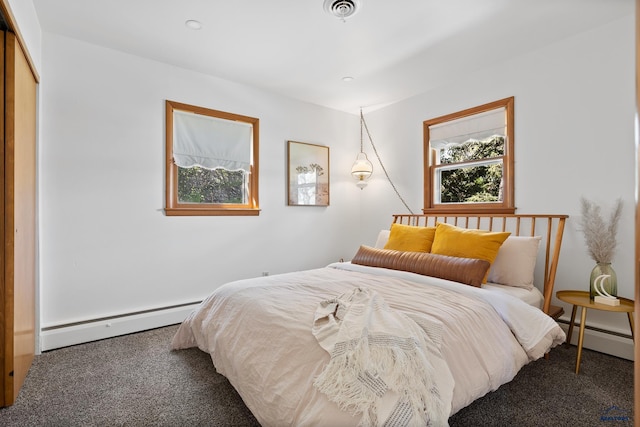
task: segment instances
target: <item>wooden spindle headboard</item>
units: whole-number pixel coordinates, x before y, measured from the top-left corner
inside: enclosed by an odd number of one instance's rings
[[[543,214],[471,214],[458,213],[454,214],[393,214],[393,223],[417,226],[434,226],[439,222],[443,222],[464,228],[494,231],[509,231],[514,236],[541,236],[540,252],[544,258],[544,272],[542,282],[544,301],[542,309],[547,314],[556,319],[564,313],[562,307],[551,305],[565,223],[569,215]]]

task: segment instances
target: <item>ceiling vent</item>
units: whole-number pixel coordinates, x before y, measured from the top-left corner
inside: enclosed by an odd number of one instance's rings
[[[360,10],[361,4],[360,0],[324,0],[324,8],[326,12],[340,19],[344,22],[347,18],[352,16]]]

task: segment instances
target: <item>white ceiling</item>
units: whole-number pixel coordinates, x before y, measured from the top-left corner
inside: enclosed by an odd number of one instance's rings
[[[356,114],[360,106],[369,111],[424,92],[471,71],[634,13],[634,0],[361,0],[360,10],[344,22],[325,12],[322,0],[33,0],[43,31],[55,33],[249,85],[297,99]],[[190,19],[201,21],[203,27],[199,30],[188,29],[184,22]],[[354,77],[352,82],[341,81],[346,76]]]

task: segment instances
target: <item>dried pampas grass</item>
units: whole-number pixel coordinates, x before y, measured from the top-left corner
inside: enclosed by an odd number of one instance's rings
[[[581,230],[584,234],[589,254],[596,263],[611,263],[617,245],[617,241],[616,237],[618,225],[622,210],[622,200],[618,198],[610,215],[608,223],[602,218],[600,206],[582,197],[581,200],[581,211],[582,215],[580,223]]]

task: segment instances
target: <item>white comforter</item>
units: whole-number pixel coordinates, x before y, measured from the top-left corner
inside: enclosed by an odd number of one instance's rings
[[[542,356],[551,348],[565,340],[564,332],[554,321],[539,310],[515,298],[444,280],[403,272],[336,262],[325,268],[231,282],[215,290],[181,325],[172,342],[173,349],[197,347],[210,354],[217,371],[226,376],[242,397],[245,403],[263,426],[354,426],[360,419],[342,411],[313,386],[314,379],[320,374],[330,359],[311,332],[315,311],[319,303],[359,287],[366,287],[380,294],[391,308],[405,313],[418,323],[422,319],[431,324],[442,323],[441,353],[455,382],[450,404],[450,415],[488,392],[511,380],[525,364]]]

